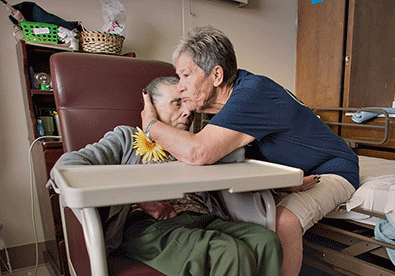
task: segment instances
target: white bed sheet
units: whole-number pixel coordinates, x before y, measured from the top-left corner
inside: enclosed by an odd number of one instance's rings
[[[387,213],[392,215],[395,214],[395,160],[389,160],[378,158],[362,156],[359,156],[360,168],[360,188],[356,191],[348,202],[330,213],[325,217],[333,218],[350,219],[370,224],[375,225],[379,219],[368,215],[359,213],[352,211],[352,208],[359,207],[365,210],[382,214]]]

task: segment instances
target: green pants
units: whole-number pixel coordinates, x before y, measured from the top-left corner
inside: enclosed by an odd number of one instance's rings
[[[208,216],[187,213],[183,213],[177,217],[165,220],[156,220],[151,217],[137,223],[131,223],[124,235],[123,244],[117,253],[140,261],[169,276],[182,275],[202,275],[225,276],[279,275],[283,258],[281,244],[275,233],[259,225],[251,223],[225,221],[219,218],[211,219],[203,226],[196,226],[196,221],[204,220]],[[140,226],[148,225],[142,232]]]

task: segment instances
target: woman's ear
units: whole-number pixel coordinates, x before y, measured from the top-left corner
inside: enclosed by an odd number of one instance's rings
[[[214,76],[214,81],[213,83],[215,87],[219,87],[223,82],[224,72],[223,68],[219,65],[216,65],[212,70],[213,78]]]

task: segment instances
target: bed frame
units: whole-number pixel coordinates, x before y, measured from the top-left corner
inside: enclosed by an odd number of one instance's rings
[[[305,267],[312,269],[318,269],[321,274],[310,274],[314,275],[380,275],[384,276],[395,275],[395,267],[389,258],[385,248],[395,249],[395,246],[379,241],[374,238],[374,226],[348,219],[339,219],[325,218],[318,223],[306,232],[304,236],[304,257],[303,262]],[[354,127],[363,128],[369,131],[373,129],[384,135],[380,141],[374,140],[375,141],[360,140],[345,138],[346,142],[354,149],[360,144],[381,145],[387,141],[389,132],[389,115],[385,110],[379,109],[370,109],[367,111],[377,111],[383,114],[385,118],[384,123],[378,123],[374,125],[341,123],[335,122],[326,122],[327,118],[342,118],[346,112],[354,112],[366,109],[344,108],[313,108],[313,111],[317,113],[325,123],[341,136],[341,127]],[[352,211],[378,218],[385,218],[384,213],[376,213],[367,211],[358,207]],[[327,116],[331,112],[336,112],[335,116]],[[395,160],[394,162],[394,174],[395,172]]]

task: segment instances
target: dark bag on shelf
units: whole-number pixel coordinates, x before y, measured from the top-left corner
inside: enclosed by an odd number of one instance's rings
[[[78,21],[66,21],[59,17],[53,14],[49,13],[43,9],[35,3],[26,1],[27,2],[22,2],[11,6],[14,7],[13,8],[20,11],[24,17],[25,21],[36,22],[47,23],[52,24],[66,28],[70,30],[74,29],[78,25]],[[19,21],[10,15],[9,17],[12,22],[17,26]]]

